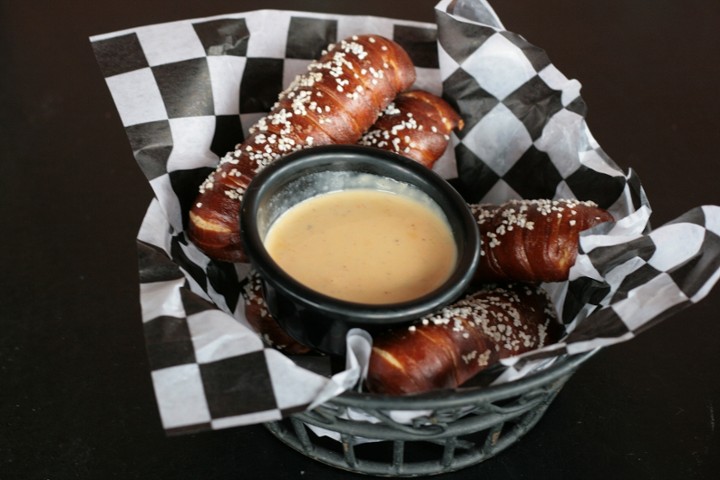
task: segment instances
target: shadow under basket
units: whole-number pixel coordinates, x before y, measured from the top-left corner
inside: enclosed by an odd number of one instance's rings
[[[391,397],[351,392],[346,392],[310,411],[295,414],[284,420],[266,423],[268,430],[284,443],[312,459],[343,470],[375,476],[406,477],[433,475],[455,471],[479,463],[496,455],[516,442],[537,423],[562,387],[578,367],[595,352],[560,357],[550,366],[519,380],[495,386],[409,397]],[[391,419],[391,412],[404,412],[413,418],[408,424]],[[334,434],[337,440],[318,433]],[[363,416],[371,417],[372,421],[364,420]]]

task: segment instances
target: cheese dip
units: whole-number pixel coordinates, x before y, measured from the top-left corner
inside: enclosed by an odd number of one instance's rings
[[[270,227],[264,241],[268,253],[285,272],[304,285],[326,295],[344,300],[368,304],[387,304],[415,299],[439,287],[450,275],[456,263],[457,250],[450,227],[440,209],[430,199],[371,189],[359,188],[322,194],[305,200],[285,211]]]

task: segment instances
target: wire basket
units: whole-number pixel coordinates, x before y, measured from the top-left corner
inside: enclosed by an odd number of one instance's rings
[[[345,470],[374,476],[407,477],[434,475],[458,470],[487,460],[515,443],[537,423],[562,387],[578,367],[595,352],[558,358],[550,367],[519,380],[499,385],[449,393],[411,397],[393,397],[347,392],[310,411],[295,414],[284,420],[266,423],[266,427],[281,441],[312,459]],[[393,412],[411,413],[412,421],[408,423],[397,421]],[[329,438],[325,433],[334,434],[337,438]]]

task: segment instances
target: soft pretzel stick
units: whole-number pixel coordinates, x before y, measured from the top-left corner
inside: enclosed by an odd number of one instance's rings
[[[613,220],[612,215],[592,202],[573,200],[543,200],[515,200],[499,205],[474,204],[470,206],[478,224],[482,242],[480,262],[475,275],[476,282],[554,282],[567,280],[570,270],[577,258],[580,232],[599,224]]]
[[[309,146],[344,143],[356,143],[398,93],[410,87],[415,79],[415,70],[407,53],[395,42],[376,35],[354,36],[330,46],[320,59],[311,63],[306,73],[297,77],[281,95],[267,116],[262,118],[250,131],[249,137],[221,159],[220,164],[201,186],[199,194],[189,213],[188,235],[191,240],[210,257],[226,261],[247,261],[240,243],[238,219],[243,193],[256,173],[276,158]]]
[[[439,389],[454,388],[461,385],[480,372],[502,359],[535,349],[556,341],[559,336],[560,326],[546,294],[535,286],[516,284],[502,287],[494,287],[480,290],[433,314],[428,315],[410,327],[395,328],[384,333],[375,335],[368,371],[367,386],[371,392],[393,395],[417,394]]]
[[[387,150],[411,158],[431,169],[435,162],[446,151],[452,130],[463,128],[463,121],[458,113],[446,102],[441,98],[428,92],[420,90],[401,92],[386,109],[371,128],[364,134],[359,143]]]

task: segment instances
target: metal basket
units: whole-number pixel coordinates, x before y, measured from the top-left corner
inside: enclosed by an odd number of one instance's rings
[[[392,477],[408,477],[441,474],[461,469],[489,459],[513,444],[536,424],[564,384],[574,372],[593,352],[558,358],[550,367],[519,380],[499,385],[456,392],[414,397],[393,397],[347,392],[310,411],[294,414],[288,419],[264,424],[281,441],[312,459],[344,470],[370,475]],[[409,423],[402,423],[392,419],[392,412],[414,412],[417,416]],[[337,439],[317,434],[318,429],[337,435]],[[365,415],[373,420],[357,419]]]

